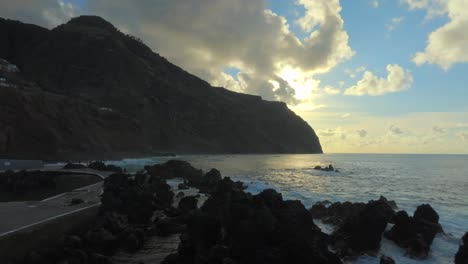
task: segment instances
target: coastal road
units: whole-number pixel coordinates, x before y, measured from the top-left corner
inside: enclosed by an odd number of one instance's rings
[[[92,206],[96,206],[100,204],[100,195],[102,191],[103,181],[95,184],[88,186],[39,201],[21,202],[10,202],[0,203],[0,237],[28,228],[33,226],[83,209]],[[78,173],[82,173],[87,175],[92,174],[99,176],[103,179],[109,176],[113,172],[105,172],[86,169],[82,170],[64,170],[48,168],[50,170]],[[81,198],[85,203],[71,206],[70,201],[74,198]]]

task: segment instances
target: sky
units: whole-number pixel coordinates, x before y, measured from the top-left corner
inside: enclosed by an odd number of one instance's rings
[[[138,1],[118,0],[26,0],[19,1],[0,0],[0,16],[53,28],[73,17],[84,14],[100,15],[122,31],[139,37],[156,52],[215,86],[221,86],[239,92],[261,95],[264,99],[283,101],[314,128],[326,153],[395,153],[468,154],[468,1],[464,0],[180,0],[142,0]]]

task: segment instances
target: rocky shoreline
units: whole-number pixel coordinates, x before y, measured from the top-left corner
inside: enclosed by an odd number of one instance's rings
[[[31,253],[18,263],[113,263],[112,257],[117,251],[138,252],[151,237],[167,237],[179,235],[180,241],[176,251],[166,256],[162,263],[324,263],[337,264],[354,259],[363,254],[378,255],[383,236],[405,249],[408,257],[419,259],[427,258],[435,235],[443,232],[437,212],[428,204],[420,205],[411,217],[404,211],[399,211],[396,203],[385,198],[365,203],[332,203],[328,201],[318,202],[308,210],[299,200],[284,200],[281,194],[272,189],[253,195],[245,191],[245,185],[241,182],[235,182],[228,177],[223,178],[218,170],[213,169],[205,173],[184,161],[172,160],[162,164],[147,166],[144,170],[133,175],[120,172],[113,174],[105,180],[100,211],[94,223],[73,234],[65,236],[58,246],[43,248]],[[468,235],[465,235],[462,246],[454,259],[456,264],[468,263]],[[314,218],[335,225],[334,233],[325,234],[314,222]],[[200,206],[200,195],[185,195],[184,190],[190,187],[196,188],[209,198]],[[175,178],[184,179],[178,191],[170,188],[166,181]],[[391,257],[381,255],[381,263],[395,263]]]

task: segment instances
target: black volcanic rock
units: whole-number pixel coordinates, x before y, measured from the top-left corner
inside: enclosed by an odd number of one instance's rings
[[[396,262],[390,257],[383,255],[382,255],[380,259],[380,264],[396,264]]]
[[[412,218],[404,211],[397,212],[393,219],[394,226],[390,230],[385,233],[385,237],[393,241],[401,247],[406,248],[406,254],[411,257],[420,259],[425,258],[428,256],[431,246],[436,234],[443,231],[439,223],[439,217],[435,210],[429,205],[425,204],[420,206],[419,205]]]
[[[462,244],[459,249],[455,257],[455,264],[467,264],[468,262],[468,233],[465,233],[465,234],[462,240]]]
[[[393,210],[384,200],[380,199],[376,201],[370,201],[360,209],[356,210],[353,214],[349,214],[338,227],[334,232],[332,236],[333,238],[334,246],[342,256],[353,256],[368,252],[377,252],[380,248],[380,244],[382,236],[388,223],[392,218],[394,214]]]
[[[216,190],[216,187],[218,183],[223,179],[219,170],[213,168],[202,177],[200,183],[200,187],[199,185],[200,192],[209,193],[210,193]]]
[[[322,149],[314,130],[303,120],[292,112],[284,103],[264,101],[260,97],[232,92],[223,88],[212,87],[206,82],[186,72],[152,51],[138,39],[124,34],[102,18],[87,16],[73,19],[69,22],[51,30],[10,20],[0,19],[0,34],[2,38],[0,45],[0,56],[17,65],[28,80],[34,81],[42,88],[48,91],[81,100],[110,111],[117,115],[126,116],[138,122],[127,128],[142,128],[142,133],[136,133],[134,138],[143,141],[149,150],[167,150],[179,152],[240,153],[321,153]],[[66,138],[64,129],[49,133],[50,139],[56,141],[57,148],[79,154],[79,149],[69,148],[56,138]],[[91,145],[97,140],[92,138],[82,138],[83,145]],[[141,154],[141,148],[128,148],[129,152]],[[115,148],[120,144],[108,142],[110,148]],[[40,109],[46,117],[52,114]],[[45,127],[55,120],[46,120]],[[27,148],[18,153],[30,153]],[[55,152],[56,156],[64,158]]]
[[[187,229],[180,237],[178,252],[167,257],[163,263],[295,263],[312,263],[335,264],[342,263],[337,255],[328,250],[328,236],[320,231],[313,221],[312,216],[300,201],[283,200],[282,195],[274,190],[266,190],[257,195],[252,195],[243,191],[238,184],[227,177],[219,181],[216,189],[200,209],[192,211],[187,220]]]
[[[145,169],[151,176],[160,177],[163,179],[182,178],[187,181],[187,186],[198,187],[201,181],[203,174],[202,170],[194,168],[191,164],[185,161],[179,160],[170,160],[163,164],[158,164],[151,166],[145,166]]]

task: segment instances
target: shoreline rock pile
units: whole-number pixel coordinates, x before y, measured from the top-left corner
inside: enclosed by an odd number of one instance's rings
[[[21,263],[29,264],[36,263],[111,263],[110,257],[120,249],[130,252],[135,252],[142,248],[146,239],[151,236],[156,234],[156,223],[154,223],[153,215],[156,210],[165,210],[171,206],[174,194],[164,180],[159,177],[141,173],[134,176],[122,173],[115,173],[105,179],[99,214],[93,223],[76,233],[65,236],[58,246],[44,248],[36,252],[31,252]]]
[[[119,167],[114,165],[108,164],[103,163],[105,162],[99,161],[94,161],[88,165],[88,168],[100,171],[107,171],[120,173],[123,172],[122,168]]]
[[[242,182],[235,182],[228,177],[223,178],[218,170],[213,169],[206,173],[191,166],[188,162],[172,160],[162,164],[147,166],[145,170],[134,175],[115,173],[105,180],[100,211],[95,222],[81,232],[66,236],[58,247],[39,252],[33,252],[23,263],[111,263],[110,257],[118,250],[135,252],[142,248],[148,237],[156,235],[161,236],[180,234],[180,241],[177,252],[166,257],[163,264],[221,263],[226,264],[260,263],[308,263],[341,264],[343,260],[353,259],[363,254],[377,255],[383,235],[407,251],[408,257],[423,258],[427,256],[435,235],[442,231],[438,215],[430,205],[420,205],[411,218],[405,211],[397,211],[396,203],[383,197],[364,203],[340,203],[320,202],[308,209],[299,200],[284,200],[281,194],[270,188],[255,195],[246,192]],[[201,207],[197,207],[199,196],[175,195],[165,180],[173,178],[182,178],[186,187],[195,187],[209,197]],[[468,258],[468,233],[456,257],[456,264],[464,264]],[[337,226],[331,235],[323,233],[314,222],[314,218]],[[390,256],[381,256],[380,263],[389,264],[395,263]],[[172,206],[174,197],[180,200],[177,206]],[[385,232],[389,223],[394,225],[389,231]]]
[[[441,226],[439,223],[439,216],[435,210],[428,204],[419,205],[414,213],[413,217],[409,217],[406,211],[400,211],[396,213],[393,219],[394,226],[389,231],[384,234],[386,238],[395,242],[399,246],[406,249],[406,254],[412,258],[423,259],[428,256],[432,243],[437,233],[442,233],[443,231]]]
[[[328,250],[328,235],[324,234],[313,222],[312,216],[300,201],[283,200],[282,195],[271,189],[264,191],[257,195],[244,192],[243,188],[227,177],[220,181],[212,195],[200,209],[191,212],[187,220],[187,230],[182,234],[178,252],[167,257],[163,263],[297,263],[342,263],[337,255]]]

